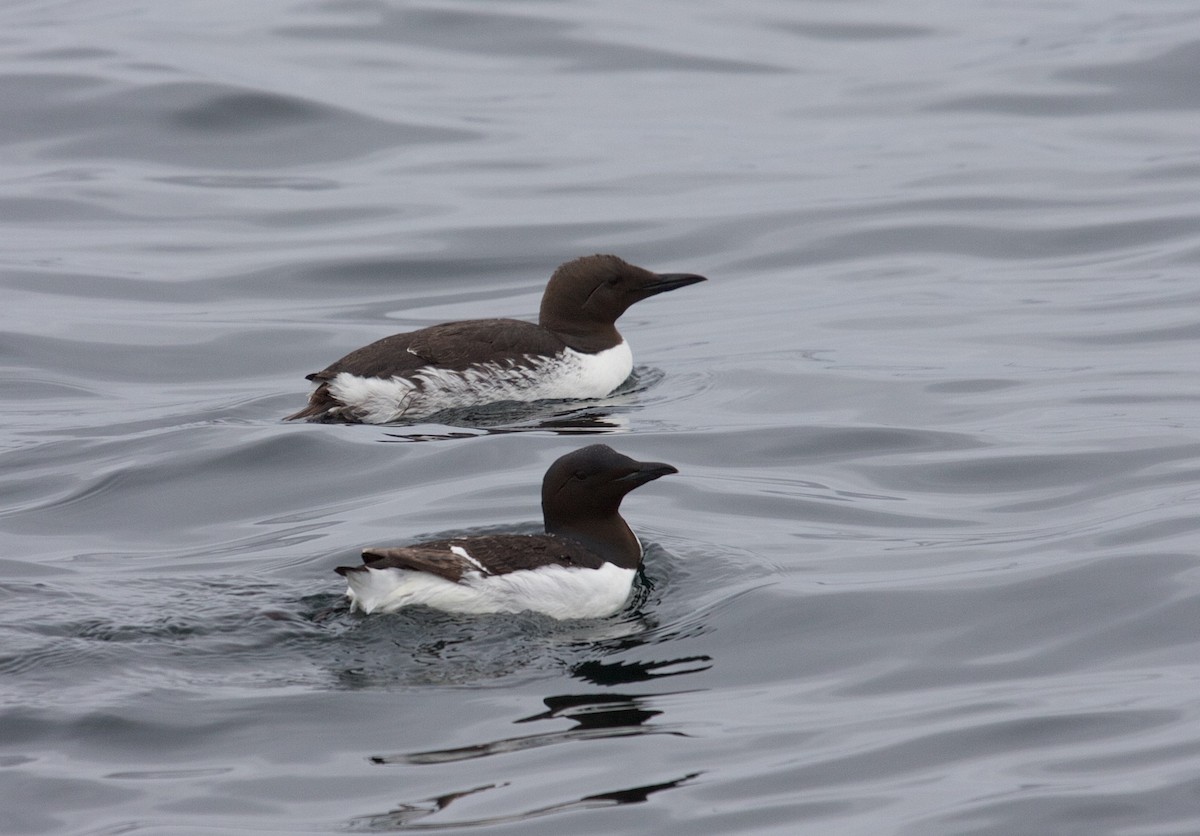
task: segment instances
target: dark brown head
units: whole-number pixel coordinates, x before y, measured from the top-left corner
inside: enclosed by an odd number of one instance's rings
[[[707,280],[702,276],[691,274],[657,274],[628,263],[614,255],[593,255],[576,259],[559,266],[550,279],[543,296],[538,324],[558,334],[574,348],[585,350],[597,350],[615,345],[621,339],[615,328],[615,321],[633,304],[651,296]]]
[[[636,538],[619,514],[619,507],[624,496],[641,485],[677,471],[673,466],[659,462],[640,462],[622,454],[603,444],[594,444],[565,455],[553,463],[544,477],[542,489],[542,507],[547,532],[579,541],[602,557],[625,568],[636,568],[641,559],[641,548]]]

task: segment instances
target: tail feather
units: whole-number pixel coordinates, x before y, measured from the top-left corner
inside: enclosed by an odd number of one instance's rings
[[[332,411],[343,405],[330,395],[326,384],[322,384],[310,394],[309,403],[302,409],[292,415],[286,416],[284,420],[316,419],[329,416]]]

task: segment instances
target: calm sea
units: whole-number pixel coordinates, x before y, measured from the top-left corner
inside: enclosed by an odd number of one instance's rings
[[[426,830],[496,834],[1170,835],[1200,833],[1200,8],[1193,0],[538,2],[13,0],[0,9],[0,832],[15,834],[345,833]],[[655,270],[705,273],[711,281],[639,304],[621,321],[637,365],[628,387],[602,402],[488,410],[405,427],[284,424],[305,401],[307,373],[385,334],[461,317],[535,317],[542,286],[560,261],[608,251]],[[637,602],[613,619],[561,623],[531,615],[466,619],[423,610],[368,618],[347,613],[335,568],[364,548],[479,530],[537,530],[539,479],[553,458],[594,440],[681,471],[631,495],[625,513],[648,547]]]

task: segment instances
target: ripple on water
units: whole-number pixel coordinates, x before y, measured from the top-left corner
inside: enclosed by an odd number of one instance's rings
[[[473,827],[524,833],[1197,833],[1198,452],[1195,270],[1200,250],[1197,11],[1181,3],[906,4],[721,3],[676,4],[668,16],[631,4],[301,4],[261,0],[232,22],[223,6],[7,4],[0,76],[2,176],[0,488],[0,730],[4,826],[17,832],[352,831]],[[622,321],[641,363],[626,389],[593,403],[488,408],[405,427],[302,425],[280,421],[305,400],[303,374],[384,334],[462,317],[531,315],[552,265],[595,250],[709,275],[705,287]],[[602,433],[624,452],[680,467],[625,509],[648,550],[635,602],[613,619],[562,623],[531,615],[464,619],[419,609],[373,618],[348,613],[334,568],[366,545],[474,530],[537,528],[538,484],[550,460]]]

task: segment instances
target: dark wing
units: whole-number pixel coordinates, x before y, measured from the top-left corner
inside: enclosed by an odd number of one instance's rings
[[[528,535],[502,535],[485,535],[420,544],[420,548],[444,548],[448,550],[450,546],[457,546],[463,549],[486,568],[490,574],[502,574],[515,571],[532,569],[549,564],[582,568],[599,568],[604,562],[602,558],[587,549],[581,544],[572,540],[548,534]]]
[[[361,377],[380,377],[407,376],[427,365],[458,371],[489,361],[517,361],[526,355],[552,355],[564,349],[564,343],[548,331],[533,323],[508,319],[484,319],[448,323],[387,337],[351,352],[325,369],[306,378],[318,383],[330,380],[339,373],[348,372]]]
[[[479,571],[482,564],[484,575],[494,575],[536,568],[549,564],[582,568],[598,568],[604,563],[601,558],[574,541],[550,535],[486,535],[473,537],[430,542],[408,547],[367,549],[363,553],[363,567],[337,567],[335,571],[343,575],[369,568],[378,569],[392,568],[428,572],[458,583],[466,573]],[[450,551],[451,546],[459,547],[472,557],[476,563]]]
[[[460,556],[446,550],[432,549],[419,547],[367,549],[363,553],[363,566],[355,567],[337,567],[334,571],[344,576],[350,573],[363,571],[367,568],[376,569],[394,568],[427,573],[437,575],[453,582],[458,582],[466,572],[478,570],[475,566]]]

